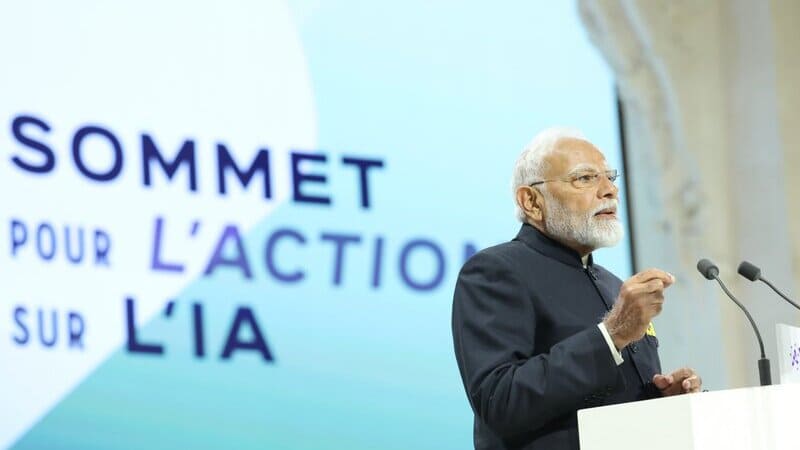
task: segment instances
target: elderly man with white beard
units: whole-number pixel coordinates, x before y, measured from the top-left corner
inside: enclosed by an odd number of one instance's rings
[[[617,171],[608,167],[603,154],[578,131],[555,127],[542,132],[523,151],[514,168],[512,186],[521,228],[514,240],[480,251],[467,261],[460,272],[455,290],[452,321],[455,352],[463,383],[474,414],[474,443],[476,449],[578,449],[577,409],[700,391],[702,381],[692,369],[684,368],[662,375],[657,349],[658,343],[651,321],[662,309],[665,290],[676,281],[673,275],[658,269],[647,269],[624,282],[593,261],[593,250],[618,244],[624,232],[617,216],[618,200]],[[622,428],[609,431],[609,435],[626,432]]]

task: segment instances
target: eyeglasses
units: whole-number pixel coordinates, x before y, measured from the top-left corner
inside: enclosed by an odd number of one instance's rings
[[[621,174],[616,170],[609,170],[600,172],[592,171],[583,171],[568,175],[565,177],[554,179],[539,181],[529,184],[530,187],[548,182],[559,181],[571,183],[576,189],[583,189],[592,188],[598,186],[603,176],[605,177],[613,184]]]

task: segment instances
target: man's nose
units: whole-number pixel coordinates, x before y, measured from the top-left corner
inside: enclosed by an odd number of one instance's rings
[[[619,188],[604,175],[601,179],[600,184],[598,188],[598,197],[602,198],[617,199],[618,195]]]

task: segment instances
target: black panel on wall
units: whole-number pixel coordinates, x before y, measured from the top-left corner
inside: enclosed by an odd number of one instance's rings
[[[630,181],[631,181],[628,161],[628,157],[626,141],[625,114],[621,99],[619,93],[619,88],[615,86],[617,116],[618,120],[619,134],[619,140],[621,148],[622,161],[623,181],[627,198],[626,204],[627,222],[627,230],[629,238],[630,246],[631,273],[637,273],[639,269],[638,263],[636,258],[637,252],[635,251],[636,247],[635,230],[633,216],[633,202],[634,194],[632,191]]]

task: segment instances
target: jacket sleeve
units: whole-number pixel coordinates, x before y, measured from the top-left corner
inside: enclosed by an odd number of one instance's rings
[[[469,260],[460,272],[454,294],[453,317],[453,332],[456,357],[471,406],[477,417],[498,435],[508,437],[538,429],[554,419],[588,405],[588,401],[624,389],[624,380],[598,327],[593,325],[553,345],[547,353],[534,354],[538,321],[531,296],[512,268],[512,262],[482,251]]]

